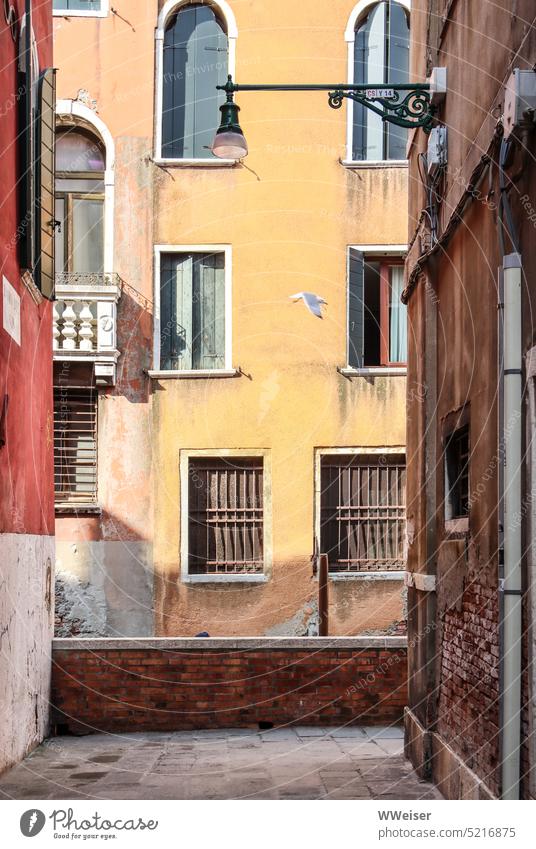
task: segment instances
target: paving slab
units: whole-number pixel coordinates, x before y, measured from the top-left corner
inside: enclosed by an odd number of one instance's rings
[[[383,728],[355,726],[341,728],[297,726],[266,730],[238,729],[196,732],[112,734],[96,734],[83,737],[59,737],[48,740],[23,761],[0,777],[0,799],[300,799],[442,799],[435,786],[419,779],[403,756],[400,727]]]

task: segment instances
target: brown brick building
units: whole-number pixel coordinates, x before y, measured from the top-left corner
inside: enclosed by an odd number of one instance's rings
[[[535,258],[536,187],[534,113],[526,108],[534,105],[536,38],[533,24],[534,6],[529,0],[503,5],[449,0],[423,0],[412,5],[412,80],[425,80],[434,66],[447,68],[447,95],[437,111],[437,124],[447,132],[434,131],[429,141],[421,130],[410,139],[410,229],[404,298],[409,307],[408,424],[408,555],[410,691],[406,722],[406,750],[423,775],[431,776],[447,798],[535,798],[536,780],[532,731],[535,718],[532,658],[534,609],[534,452]]]

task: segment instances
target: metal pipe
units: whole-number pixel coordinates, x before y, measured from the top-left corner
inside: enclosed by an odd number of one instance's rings
[[[499,558],[499,567],[500,621],[499,625],[501,678],[500,705],[501,798],[509,800],[519,799],[520,784],[522,634],[522,530],[520,521],[522,492],[521,468],[522,456],[522,295],[521,291],[522,275],[521,255],[517,252],[503,256],[502,372],[500,376],[503,386],[502,432],[501,437],[503,451],[502,490],[499,494],[502,517],[503,556]]]
[[[319,610],[319,636],[328,636],[328,570],[328,554],[321,554],[319,560],[319,600],[318,604]]]

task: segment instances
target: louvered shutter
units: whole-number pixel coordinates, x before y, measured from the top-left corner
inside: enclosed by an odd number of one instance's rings
[[[180,347],[178,363],[174,368],[189,369],[193,367],[192,361],[193,339],[193,259],[192,255],[186,255],[175,259],[176,291],[176,328]]]
[[[197,299],[199,305],[199,319],[194,323],[197,331],[194,341],[194,367],[205,369],[223,368],[225,364],[225,292],[224,269],[224,253],[202,256],[198,262],[199,295]]]
[[[36,161],[35,165],[36,181],[36,237],[37,241],[36,268],[36,280],[43,295],[49,299],[54,299],[54,228],[55,210],[54,195],[55,173],[55,69],[49,68],[42,73],[39,80],[38,105],[36,127]]]
[[[355,368],[362,368],[364,363],[364,260],[363,253],[353,248],[349,248],[348,278],[348,366]]]

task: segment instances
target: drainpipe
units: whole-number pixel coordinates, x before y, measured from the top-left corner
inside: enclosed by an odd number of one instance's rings
[[[522,354],[521,291],[522,271],[521,256],[518,252],[503,256],[503,320],[499,324],[499,355],[503,365],[500,377],[502,384],[502,416],[503,468],[499,486],[500,522],[502,529],[502,543],[499,547],[499,617],[500,653],[500,741],[501,763],[501,798],[506,800],[519,799],[520,777],[522,636],[522,537],[521,518],[522,392]]]

